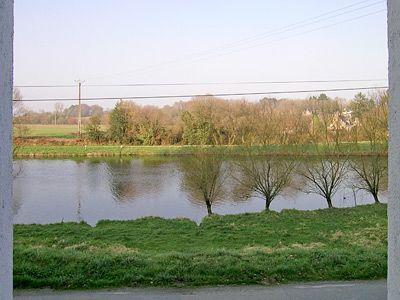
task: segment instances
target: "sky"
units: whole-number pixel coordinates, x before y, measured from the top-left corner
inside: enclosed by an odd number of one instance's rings
[[[386,0],[333,0],[329,1],[313,0],[229,0],[171,0],[167,1],[107,0],[15,0],[14,85],[74,85],[77,79],[84,80],[81,97],[119,97],[138,96],[279,91],[386,85],[386,80],[370,82],[234,85],[226,84],[199,86],[94,87],[84,85],[97,84],[200,82],[272,81],[360,79],[387,79],[387,55]],[[77,98],[77,87],[62,88],[21,88],[24,99],[47,98]],[[134,100],[140,104],[166,105],[182,99],[156,99]],[[30,108],[36,110],[53,110],[55,102],[25,103]],[[116,101],[103,100],[87,102],[112,109]],[[333,92],[328,95],[350,98],[355,92]],[[280,95],[278,97],[299,98],[309,96],[313,93]],[[246,97],[254,101],[263,96]],[[65,106],[77,103],[64,101]]]

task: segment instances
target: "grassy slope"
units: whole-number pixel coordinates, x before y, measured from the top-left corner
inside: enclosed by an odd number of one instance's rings
[[[28,145],[20,146],[16,152],[16,156],[25,157],[29,156],[40,157],[73,156],[106,156],[129,155],[177,155],[192,154],[202,148],[207,148],[212,150],[213,152],[228,155],[238,155],[248,153],[249,149],[255,153],[260,154],[295,155],[312,155],[317,153],[316,145],[280,145],[258,146],[247,147],[243,146],[152,146],[129,146],[109,145],[91,145],[85,146],[81,145],[67,146],[37,145]],[[345,153],[359,155],[370,153],[370,145],[367,143],[360,143],[356,146],[352,144],[341,144],[341,150]],[[330,151],[326,145],[319,145],[319,151]],[[331,145],[331,151],[334,151]]]
[[[371,205],[354,208],[313,211],[308,212],[292,211],[208,217],[199,226],[188,220],[166,220],[158,218],[147,218],[134,221],[102,221],[94,229],[85,224],[15,225],[14,270],[15,288],[36,288],[41,287],[64,288],[90,288],[132,286],[167,286],[233,284],[263,284],[296,281],[339,280],[384,278],[386,274],[387,244],[386,234],[387,230],[386,205]]]

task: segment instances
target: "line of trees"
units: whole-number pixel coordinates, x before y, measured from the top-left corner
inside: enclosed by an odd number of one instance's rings
[[[181,102],[161,108],[150,106],[140,106],[128,101],[119,101],[108,117],[108,131],[102,131],[101,122],[97,117],[91,118],[87,130],[89,139],[96,142],[109,141],[124,144],[151,145],[169,145],[173,144],[194,145],[255,145],[288,144],[357,142],[362,141],[386,142],[388,134],[387,123],[387,110],[388,98],[386,93],[377,93],[369,97],[363,94],[357,94],[352,101],[347,103],[337,99],[331,99],[324,94],[304,100],[279,100],[271,98],[264,98],[257,102],[251,102],[244,100],[225,100],[211,96],[205,97],[199,97],[187,102]]]
[[[387,175],[387,161],[378,153],[371,157],[359,157],[357,161],[350,161],[342,156],[318,156],[304,164],[298,163],[298,161],[269,156],[258,157],[250,154],[243,160],[235,161],[236,173],[224,161],[222,157],[205,152],[200,152],[184,162],[182,186],[184,190],[188,192],[189,196],[203,202],[206,206],[208,214],[212,214],[212,204],[224,195],[224,183],[229,177],[233,178],[237,188],[237,197],[246,199],[253,196],[263,199],[265,203],[265,211],[270,210],[271,203],[289,187],[294,176],[297,175],[302,183],[297,187],[304,192],[316,194],[324,198],[329,208],[333,208],[333,198],[348,177],[350,169],[354,171],[353,188],[363,190],[372,195],[376,203],[380,203],[378,196]]]
[[[52,112],[48,111],[33,111],[26,108],[22,103],[17,101],[18,105],[18,113],[14,115],[16,122],[20,124],[31,124],[54,125],[70,124],[69,125],[77,124],[78,114],[79,109],[78,105],[72,105],[66,108],[65,108],[63,104],[59,102],[56,102]],[[105,117],[107,113],[101,106],[97,105],[92,105],[82,104],[81,107],[82,113],[82,117],[85,124],[91,116]],[[22,100],[21,92],[17,89],[14,89],[14,99],[18,100]]]
[[[138,105],[131,101],[119,101],[111,111],[105,111],[97,105],[82,105],[82,113],[86,127],[86,137],[89,141],[99,143],[113,143],[143,145],[254,145],[287,144],[358,142],[363,141],[386,142],[388,137],[387,119],[388,115],[388,97],[386,92],[377,92],[369,96],[359,93],[350,101],[339,99],[333,99],[324,94],[306,99],[290,100],[284,99],[266,98],[256,101],[220,99],[212,96],[198,97],[186,102],[180,102],[162,107]],[[53,113],[45,112],[39,113],[20,109],[15,118],[17,124],[32,124],[37,122],[51,124],[76,123],[77,105],[66,108],[56,103]]]

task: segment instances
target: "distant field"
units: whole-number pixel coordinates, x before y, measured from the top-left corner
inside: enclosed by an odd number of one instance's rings
[[[72,138],[76,137],[78,129],[77,130],[77,125],[26,125],[29,129],[27,135],[33,137],[43,137],[64,138]],[[16,135],[18,135],[18,132],[15,132]]]
[[[39,137],[60,138],[75,138],[77,135],[78,130],[77,125],[26,125],[29,129],[28,133],[27,134],[28,137]],[[85,127],[83,124],[82,131],[84,132],[85,131]],[[18,133],[19,132],[15,131],[14,135],[18,136]]]

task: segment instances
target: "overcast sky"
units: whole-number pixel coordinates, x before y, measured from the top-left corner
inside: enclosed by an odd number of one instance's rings
[[[106,0],[15,0],[15,85],[72,84],[79,78],[89,84],[104,83],[108,84],[166,82],[202,82],[315,80],[346,79],[383,79],[387,77],[386,16],[385,1],[337,0],[326,1],[316,0],[229,0],[170,0],[166,1]],[[285,85],[270,84],[241,86],[221,85],[215,86],[153,87],[122,87],[116,88],[84,87],[82,97],[118,97],[143,95],[251,92],[379,85],[386,85],[384,81],[369,83],[345,83]],[[24,89],[21,90],[24,98],[77,97],[77,88],[41,89]],[[55,103],[30,103],[30,108],[51,110]],[[162,105],[175,100],[139,100],[136,102]],[[111,108],[116,101],[92,102]],[[334,96],[350,97],[354,92],[330,93]],[[305,97],[309,94],[296,94],[289,97]],[[315,17],[329,12],[333,12],[316,19]]]

